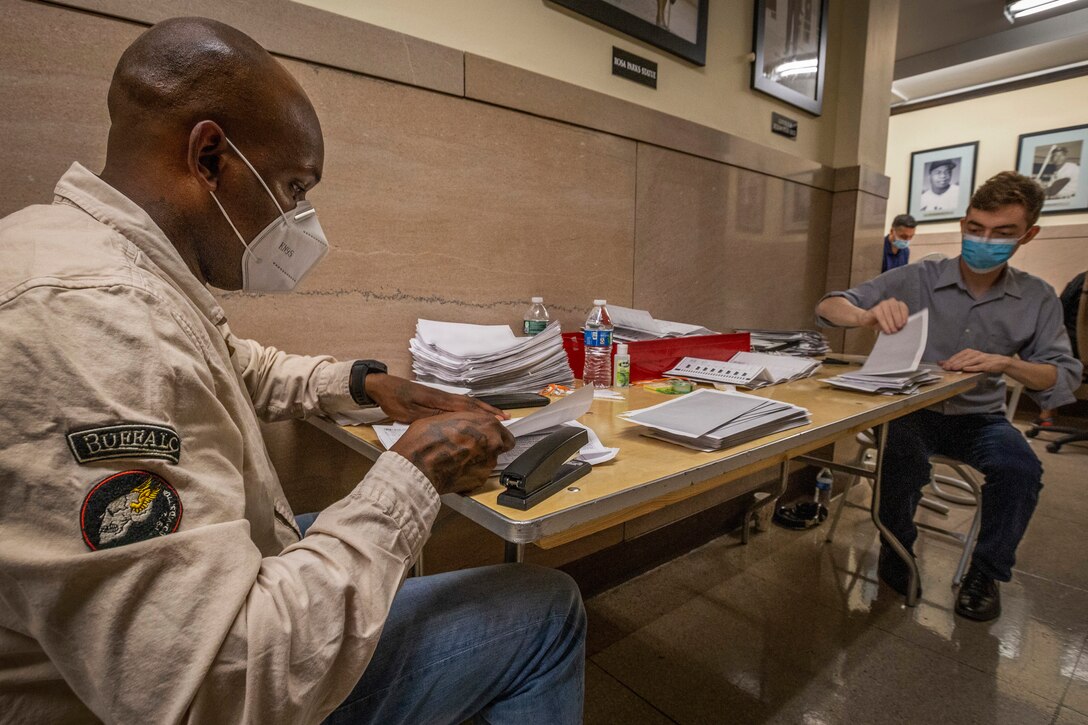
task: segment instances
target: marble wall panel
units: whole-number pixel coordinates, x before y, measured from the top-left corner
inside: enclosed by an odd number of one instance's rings
[[[833,194],[825,291],[847,289],[879,274],[882,260],[883,228],[887,199],[864,191],[846,190]],[[868,352],[875,338],[866,330],[848,330],[826,329],[825,334],[835,350],[861,354]]]
[[[5,142],[0,153],[0,166],[5,172],[5,191],[0,197],[0,217],[34,203],[50,203],[55,183],[74,160],[97,172],[103,166],[109,122],[106,97],[113,69],[121,53],[143,29],[139,26],[23,0],[0,0],[0,96],[3,100],[0,127]]]
[[[724,132],[575,85],[470,53],[465,54],[465,96],[658,145],[825,189],[832,189],[834,171],[816,162],[797,157]]]
[[[291,350],[353,355],[362,348],[405,372],[408,362],[407,345],[417,317],[494,324],[518,324],[531,295],[543,295],[550,312],[568,329],[577,329],[596,296],[630,304],[634,226],[635,144],[630,141],[465,100],[297,62],[287,62],[317,107],[326,138],[326,160],[322,184],[310,195],[331,243],[330,255],[291,297],[222,295],[237,330]]]
[[[274,54],[301,59],[457,95],[463,95],[463,55],[461,51],[370,24],[345,18],[337,14],[286,0],[110,0],[54,0],[57,4],[121,18],[147,26],[168,18],[183,16],[201,16],[224,22],[248,34]]]
[[[746,327],[812,327],[814,304],[824,292],[831,193],[734,167],[642,144],[638,156],[638,214],[635,251],[635,304],[661,318],[685,321],[719,329]]]

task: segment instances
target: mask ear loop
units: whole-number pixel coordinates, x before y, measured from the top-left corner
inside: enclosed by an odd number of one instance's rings
[[[258,180],[261,185],[271,198],[278,210],[284,223],[288,223],[285,212],[261,176],[240,150],[232,143],[228,137],[224,133],[224,139],[230,148],[237,154]],[[240,233],[216,196],[214,192],[209,192],[221,212],[247,252],[253,256],[260,264],[262,260],[253,253],[250,244],[246,242],[244,238]]]
[[[256,177],[263,188],[273,201],[283,220],[287,223],[287,218],[285,210],[281,207],[278,201],[261,176],[247,159],[230,140],[224,133],[224,139],[230,147],[241,159]]]

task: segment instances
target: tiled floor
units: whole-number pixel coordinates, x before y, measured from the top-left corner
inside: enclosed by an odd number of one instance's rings
[[[985,625],[954,617],[951,582],[959,553],[958,544],[944,537],[923,534],[917,546],[925,590],[919,607],[911,609],[876,579],[877,536],[866,511],[848,506],[833,544],[824,543],[827,525],[806,533],[771,528],[744,547],[735,534],[725,536],[586,602],[590,618],[585,722],[590,724],[841,723],[951,723],[1088,725],[1088,447],[1071,447],[1056,456],[1033,444],[1045,467],[1043,496],[1020,549],[1014,581],[1002,586],[1003,616]],[[957,506],[942,524],[966,522],[971,512]],[[850,500],[867,504],[868,486],[857,486]]]

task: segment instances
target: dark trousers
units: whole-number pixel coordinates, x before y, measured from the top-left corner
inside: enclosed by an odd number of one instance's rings
[[[882,468],[880,518],[902,544],[911,551],[918,534],[912,518],[922,497],[921,488],[930,480],[929,456],[937,454],[958,460],[978,469],[985,477],[981,502],[981,525],[972,563],[985,574],[1001,581],[1010,581],[1017,547],[1025,532],[1042,488],[1042,466],[1022,434],[1000,414],[945,415],[929,410],[921,410],[890,423]]]

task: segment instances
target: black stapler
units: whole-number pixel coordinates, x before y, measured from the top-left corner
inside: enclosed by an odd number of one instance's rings
[[[522,510],[526,510],[587,474],[592,466],[588,462],[566,462],[589,442],[587,430],[571,426],[564,426],[536,443],[507,466],[501,475],[500,481],[507,489],[497,497],[499,504]]]

